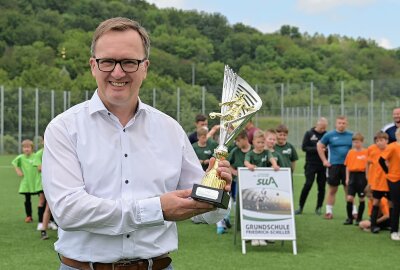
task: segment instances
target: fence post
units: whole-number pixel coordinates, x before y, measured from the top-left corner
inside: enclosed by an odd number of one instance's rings
[[[256,113],[255,118],[255,125],[258,126],[258,113]],[[255,91],[258,95],[259,90],[258,92],[258,84],[256,84],[255,87]]]
[[[38,145],[39,127],[38,128],[39,124],[39,90],[37,87],[35,90],[35,136],[34,140],[35,146],[35,151],[39,150],[38,149]]]
[[[180,89],[178,86],[177,91],[177,120],[180,124]]]
[[[284,119],[284,85],[285,84],[281,83],[281,120],[283,123]]]
[[[21,149],[22,135],[22,87],[19,87],[18,92],[18,153],[21,153]]]
[[[66,96],[66,91],[63,91],[63,111],[66,111],[67,102],[66,101],[67,97],[66,99],[67,94]]]
[[[344,83],[345,82],[341,81],[341,115],[344,115],[345,114],[344,109]]]
[[[371,115],[369,125],[369,135],[368,133],[369,138],[373,137],[374,123],[374,82],[372,79],[370,83],[370,88],[371,108],[370,113]]]
[[[3,154],[4,154],[4,86],[2,85],[0,89],[0,153]]]

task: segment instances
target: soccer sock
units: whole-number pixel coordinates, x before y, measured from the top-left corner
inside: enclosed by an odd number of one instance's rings
[[[24,206],[25,204],[25,208],[26,216],[29,217],[27,216],[32,216],[32,211],[31,202],[29,201],[25,201]]]
[[[357,221],[361,221],[362,219],[363,214],[365,207],[365,202],[363,201],[362,200],[359,204],[358,214]]]
[[[42,223],[43,219],[43,215],[45,210],[45,207],[43,206],[39,206],[38,209],[38,222],[41,223]]]
[[[358,213],[357,208],[355,204],[353,204],[352,207],[352,214],[357,214]]]
[[[379,208],[379,206],[373,206],[371,216],[371,225],[372,229],[374,227],[376,227],[377,223],[377,219]]]
[[[346,205],[346,207],[348,219],[353,220],[352,210],[353,208],[353,202],[349,202],[349,200]]]
[[[328,213],[332,214],[333,212],[333,206],[331,205],[326,205],[326,213]]]

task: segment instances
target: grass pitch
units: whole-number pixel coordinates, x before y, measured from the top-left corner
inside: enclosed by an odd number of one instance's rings
[[[241,251],[240,233],[235,246],[233,229],[222,235],[216,235],[216,225],[196,225],[188,221],[178,222],[179,238],[179,250],[172,253],[174,269],[180,270],[187,269],[313,269],[397,269],[400,264],[400,259],[397,255],[400,251],[400,243],[390,240],[388,230],[375,235],[361,231],[355,226],[345,226],[341,224],[345,219],[345,208],[344,197],[342,188],[338,193],[333,220],[325,220],[320,216],[313,214],[316,202],[316,184],[311,191],[302,215],[296,217],[297,250],[299,255],[292,255],[292,241],[278,241],[265,247],[253,247],[247,244],[247,254],[243,255]],[[57,236],[55,231],[49,231],[50,240],[40,240],[40,233],[36,230],[37,222],[37,198],[33,197],[33,217],[36,222],[28,224],[24,223],[24,197],[18,194],[19,180],[10,164],[13,156],[0,156],[0,179],[2,187],[0,193],[0,269],[37,270],[58,269],[59,263],[57,255],[54,251],[53,246]],[[298,204],[298,198],[305,179],[302,175],[304,157],[298,162],[294,182],[294,203],[296,208]]]

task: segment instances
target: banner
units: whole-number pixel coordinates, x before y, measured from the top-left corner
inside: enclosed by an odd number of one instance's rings
[[[245,240],[257,239],[272,240],[293,240],[293,253],[296,254],[296,236],[293,201],[291,172],[290,168],[282,168],[278,171],[274,171],[273,168],[256,168],[253,172],[245,168],[239,168],[238,174],[239,178],[240,217],[242,246],[245,246]]]

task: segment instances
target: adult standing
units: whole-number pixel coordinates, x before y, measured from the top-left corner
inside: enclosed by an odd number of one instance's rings
[[[326,132],[328,122],[326,118],[322,117],[316,122],[316,126],[312,128],[305,133],[302,144],[302,149],[306,154],[305,166],[304,167],[305,183],[301,192],[299,203],[299,209],[294,213],[298,214],[302,214],[306,200],[311,189],[315,178],[317,183],[318,189],[317,203],[316,205],[315,212],[317,215],[321,215],[321,209],[324,199],[325,195],[326,175],[326,170],[320,157],[317,150],[317,144]],[[326,156],[326,151],[324,151],[324,155]]]
[[[395,142],[396,140],[395,131],[396,133],[397,128],[399,128],[400,126],[400,108],[395,108],[392,113],[393,121],[393,122],[386,125],[382,128],[382,131],[386,132],[388,134],[389,138],[389,143]]]
[[[150,43],[147,31],[136,22],[126,18],[112,18],[101,23],[94,33],[91,48],[90,68],[98,87],[91,99],[75,106],[53,119],[46,129],[43,162],[43,181],[46,197],[59,227],[59,239],[54,245],[61,258],[61,269],[145,269],[172,269],[168,253],[177,249],[177,233],[175,221],[182,220],[201,214],[204,221],[216,222],[225,216],[226,211],[189,198],[193,184],[198,183],[204,174],[192,147],[184,131],[174,119],[143,103],[139,98],[139,90],[148,70]],[[229,171],[229,162],[223,160],[217,171],[227,182],[225,189],[229,191],[232,176]]]
[[[352,133],[346,130],[348,122],[347,121],[347,117],[343,116],[337,116],[335,124],[335,129],[326,133],[317,144],[317,148],[318,154],[324,165],[328,170],[328,176],[327,180],[328,186],[328,192],[326,202],[326,210],[325,219],[333,219],[333,208],[338,187],[341,183],[344,186],[345,196],[347,199],[346,172],[346,168],[344,164],[345,159],[348,152],[352,146]],[[326,147],[328,150],[328,159],[326,156]]]
[[[254,133],[258,130],[260,129],[256,127],[251,119],[246,123],[245,128],[245,130],[247,134],[247,137],[250,144],[253,144],[253,139]]]

